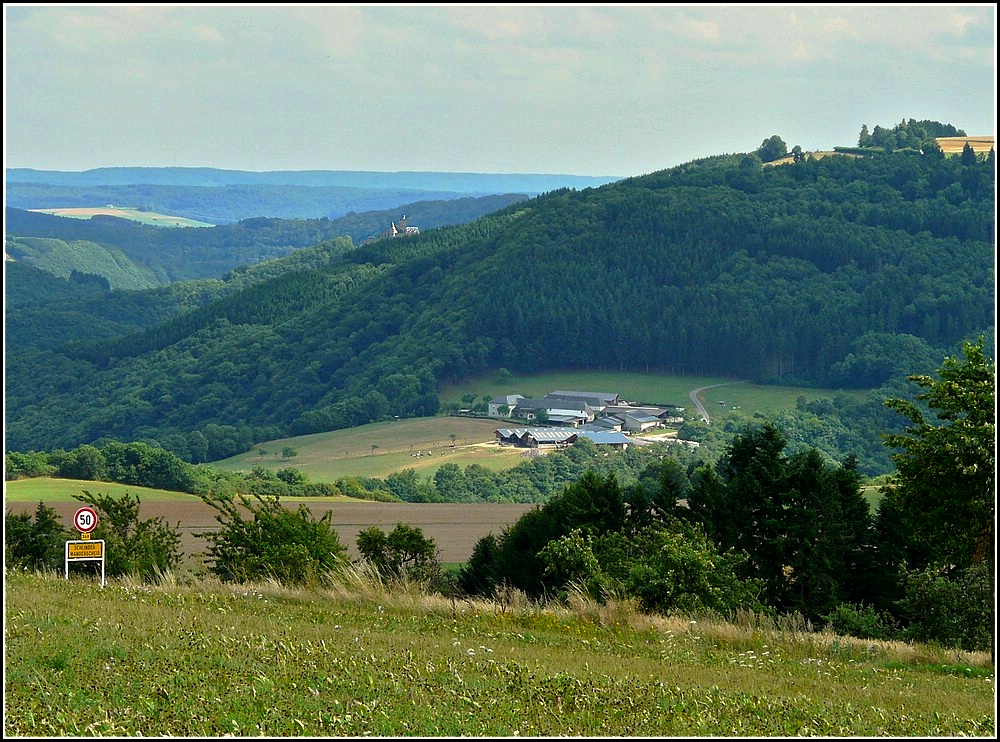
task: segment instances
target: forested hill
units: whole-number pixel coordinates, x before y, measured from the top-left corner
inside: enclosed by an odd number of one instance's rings
[[[73,272],[104,276],[113,288],[137,288],[136,284],[115,280],[124,267],[143,271],[148,277],[146,287],[199,278],[221,278],[235,268],[286,256],[299,249],[347,235],[356,243],[380,233],[406,213],[411,223],[425,229],[464,223],[528,198],[519,194],[495,195],[409,203],[390,210],[349,213],[337,219],[284,219],[264,217],[246,218],[235,224],[193,228],[168,228],[142,224],[114,216],[97,216],[82,220],[11,208],[5,210],[6,253],[10,256],[67,278]],[[117,259],[113,269],[97,260],[103,251],[113,253]],[[99,246],[95,249],[73,249],[80,240]]]
[[[129,336],[49,345],[38,343],[7,355],[7,441],[9,450],[67,448],[101,439],[156,440],[197,460],[209,439],[214,452],[272,438],[356,425],[385,418],[431,414],[438,410],[437,384],[502,367],[518,372],[560,369],[624,369],[692,373],[876,388],[907,356],[953,354],[961,340],[992,332],[994,314],[995,166],[992,154],[987,161],[900,151],[861,157],[839,155],[768,167],[754,154],[714,157],[596,188],[557,191],[512,205],[472,223],[327,253],[319,263],[250,284],[210,304]],[[105,307],[126,307],[137,300],[131,292],[108,292]]]

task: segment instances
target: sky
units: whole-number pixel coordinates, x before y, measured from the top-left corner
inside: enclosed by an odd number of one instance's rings
[[[911,118],[952,124],[970,135],[996,135],[996,4],[962,5],[524,4],[38,5],[4,5],[4,166],[73,171],[116,166],[183,166],[251,170],[335,170],[566,174],[621,177],[644,174],[712,155],[753,151],[773,134],[808,151],[855,145],[862,125],[890,127]]]

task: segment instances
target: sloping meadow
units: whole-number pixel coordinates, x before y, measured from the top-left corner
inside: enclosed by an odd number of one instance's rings
[[[649,617],[625,603],[602,605],[571,596],[568,604],[539,606],[512,592],[487,603],[428,596],[415,585],[385,586],[357,565],[331,590],[298,592],[272,584],[234,586],[207,581],[182,584],[167,574],[157,586],[117,579],[104,586],[84,575],[7,573],[5,629],[5,736],[995,736],[994,674],[988,656],[844,638],[748,614],[728,623],[704,617]]]

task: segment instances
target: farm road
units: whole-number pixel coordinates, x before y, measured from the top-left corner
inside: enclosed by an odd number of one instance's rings
[[[699,394],[709,389],[724,386],[741,383],[747,383],[744,381],[738,381],[736,382],[727,382],[701,387],[691,391],[689,394],[690,399],[706,424],[710,424],[710,417],[706,408],[699,398]]]

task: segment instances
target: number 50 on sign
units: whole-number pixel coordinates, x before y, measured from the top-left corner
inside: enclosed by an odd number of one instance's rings
[[[97,524],[97,514],[91,507],[81,507],[74,515],[74,524],[77,530],[83,533],[88,533],[94,530]]]

